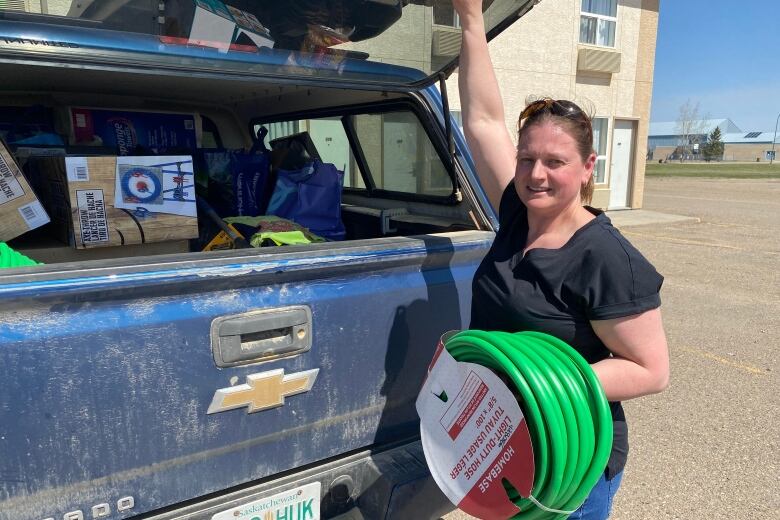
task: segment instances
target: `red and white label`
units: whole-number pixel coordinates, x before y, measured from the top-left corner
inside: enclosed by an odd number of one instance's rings
[[[533,485],[534,469],[533,452],[529,432],[521,410],[511,391],[490,369],[477,364],[457,362],[440,343],[430,366],[428,376],[415,404],[421,419],[421,438],[427,462],[434,479],[447,497],[463,511],[473,516],[487,520],[507,519],[520,511],[509,499],[502,482],[507,479],[523,497],[529,496]]]

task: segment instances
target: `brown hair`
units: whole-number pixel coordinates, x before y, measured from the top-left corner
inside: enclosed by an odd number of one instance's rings
[[[571,136],[576,141],[579,154],[583,161],[587,161],[590,154],[595,153],[593,146],[593,131],[590,116],[586,113],[576,104],[567,100],[555,100],[551,98],[543,98],[528,101],[518,120],[518,142],[528,127],[546,122],[550,122],[559,126]],[[592,173],[587,184],[581,187],[580,193],[581,201],[587,205],[591,202],[594,190],[594,179]]]

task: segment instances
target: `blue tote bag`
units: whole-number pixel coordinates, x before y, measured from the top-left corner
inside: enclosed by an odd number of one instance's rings
[[[345,230],[341,217],[341,194],[344,174],[333,165],[316,160],[297,170],[277,170],[277,181],[266,213],[291,220],[307,228],[313,233],[329,240],[344,240]]]

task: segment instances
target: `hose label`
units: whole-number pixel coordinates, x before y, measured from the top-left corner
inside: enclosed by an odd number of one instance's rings
[[[528,429],[517,401],[507,386],[488,368],[477,364],[456,362],[440,342],[416,404],[421,421],[421,438],[427,462],[435,481],[450,500],[468,514],[485,519],[505,519],[518,513],[518,508],[510,501],[504,488],[503,481],[507,480],[526,498],[531,492],[534,474],[533,450]]]
[[[442,418],[442,423],[451,439],[455,440],[459,436],[463,429],[469,422],[475,413],[479,412],[479,407],[482,403],[488,391],[487,385],[473,372],[470,372],[465,383],[457,397],[469,400],[462,406],[450,406],[445,414]]]

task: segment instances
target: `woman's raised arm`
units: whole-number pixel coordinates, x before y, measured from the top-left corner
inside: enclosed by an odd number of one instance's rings
[[[516,161],[516,150],[505,124],[503,104],[488,50],[482,12],[482,0],[454,0],[453,4],[459,16],[463,35],[459,69],[459,86],[462,116],[465,136],[474,160],[479,178],[493,206],[497,211],[501,196],[506,187],[513,179]]]

